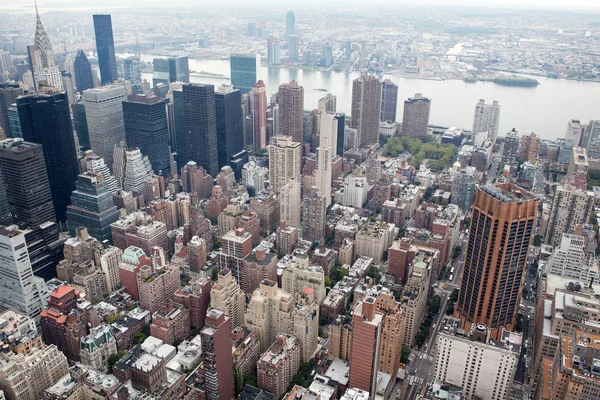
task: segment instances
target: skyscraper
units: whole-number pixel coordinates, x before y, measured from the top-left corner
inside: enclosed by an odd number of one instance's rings
[[[431,102],[428,98],[423,97],[421,93],[417,93],[414,97],[410,98],[404,102],[404,108],[402,128],[402,136],[416,138],[426,136],[428,131]]]
[[[302,231],[303,235],[303,239],[313,242],[323,243],[325,236],[326,199],[321,193],[319,193],[317,188],[313,186],[305,193],[303,201]]]
[[[94,172],[87,172],[78,176],[77,187],[72,193],[71,198],[71,204],[68,208],[67,213],[67,219],[69,227],[69,234],[74,237],[78,228],[83,227],[87,228],[90,235],[101,242],[107,240],[110,244],[112,240],[110,225],[119,219],[119,214],[117,208],[113,203],[112,194],[104,182],[101,174]]]
[[[8,200],[7,191],[5,185],[4,179],[2,175],[2,170],[0,167],[0,225],[4,226],[12,224],[12,219],[9,201]]]
[[[242,94],[248,93],[257,82],[257,76],[256,55],[252,54],[230,54],[230,65],[231,83],[235,88],[240,90]]]
[[[109,85],[118,79],[116,58],[113,34],[111,15],[109,14],[94,14],[93,17],[97,53],[102,85]]]
[[[318,103],[318,107],[317,109],[319,113],[323,113],[330,112],[335,113],[336,109],[337,97],[329,93],[328,94],[320,99],[319,99]]]
[[[83,50],[78,50],[74,63],[74,69],[76,86],[77,92],[82,93],[86,90],[94,87],[94,82],[92,73],[91,66]]]
[[[175,150],[177,154],[176,158],[177,164],[180,168],[188,163],[186,139],[184,107],[183,90],[181,83],[170,83],[170,93],[172,97],[173,107],[173,118],[175,135],[174,136],[175,142],[172,146],[172,150]]]
[[[343,154],[345,149],[345,142],[344,144],[345,136],[345,127],[346,129],[345,120],[345,113],[338,113],[334,116],[337,121],[337,132],[336,139],[337,137],[336,149],[336,153],[332,156],[338,155],[343,158]]]
[[[499,120],[500,112],[500,106],[497,100],[490,104],[485,104],[485,99],[480,99],[475,108],[474,119],[472,131],[474,135],[481,132],[488,132],[488,139],[495,143],[498,133]]]
[[[378,79],[374,76],[366,74],[353,80],[352,101],[351,111],[352,115],[352,125],[351,127],[358,130],[361,144],[369,145],[378,143],[379,139],[379,122],[381,106],[381,93],[382,87]]]
[[[333,65],[333,55],[332,50],[333,52],[332,46],[328,43],[327,43],[322,46],[321,59],[321,66],[329,68]]]
[[[255,152],[260,149],[264,148],[267,144],[266,129],[266,120],[267,102],[266,87],[263,81],[259,80],[252,88],[249,95],[250,115],[252,119],[252,145]]]
[[[269,161],[269,179],[271,187],[274,193],[279,194],[289,179],[293,178],[300,183],[301,171],[301,161],[302,156],[301,143],[294,141],[291,136],[279,135],[271,138],[271,143],[268,147]]]
[[[21,139],[6,139],[0,142],[0,164],[11,210],[13,221],[18,224],[22,223],[29,227],[34,228],[48,221],[56,221],[54,208],[49,206],[53,200],[48,179],[42,146],[34,143],[25,142]]]
[[[71,121],[69,106],[66,93],[62,92],[52,93],[48,92],[21,97],[16,101],[24,140],[42,145],[48,178],[50,186],[55,213],[58,220],[63,222],[66,218],[66,210],[70,202],[70,192],[74,190],[78,172],[77,155]]]
[[[54,87],[63,90],[63,84],[60,68],[56,64],[53,50],[48,36],[43,27],[36,5],[36,17],[37,21],[35,34],[34,45],[28,47],[29,61],[33,71],[35,89],[37,90],[39,85],[43,83],[48,86]]]
[[[299,59],[299,40],[298,36],[294,35],[290,35],[288,39],[288,54],[289,52],[288,60],[293,62],[297,62]]]
[[[83,101],[79,101],[71,105],[72,112],[73,118],[73,126],[77,134],[81,148],[85,150],[90,149],[90,143],[89,132],[87,124],[87,119],[85,109],[85,105]]]
[[[142,81],[141,74],[140,59],[135,56],[130,56],[123,59],[119,58],[117,64],[117,73],[119,78],[129,82],[133,85],[139,85]]]
[[[281,60],[280,59],[280,47],[279,38],[271,36],[268,38],[267,61],[269,65],[279,65]]]
[[[241,91],[227,85],[222,85],[217,88],[215,95],[216,120],[218,151],[218,165],[219,169],[224,166],[229,164],[233,156],[243,150],[244,146],[244,132],[242,106],[242,98]]]
[[[483,187],[477,191],[472,210],[472,218],[458,300],[455,315],[461,319],[461,329],[470,330],[473,324],[482,324],[491,330],[491,337],[499,339],[502,329],[512,330],[515,326],[521,293],[521,285],[531,241],[533,237],[538,205],[538,200],[530,193],[513,184],[503,184],[490,187]]]
[[[582,190],[568,184],[561,186],[557,186],[555,193],[549,218],[547,231],[545,236],[547,245],[555,246],[559,246],[563,233],[572,233],[578,225],[587,224],[594,207],[594,201],[595,197],[593,191]]]
[[[294,142],[302,143],[303,139],[304,96],[304,88],[299,85],[297,81],[293,80],[286,84],[279,85],[279,130],[280,134],[292,136]]]
[[[159,97],[152,95],[140,95],[132,94],[127,97],[127,100],[122,102],[123,115],[127,145],[130,147],[138,147],[144,155],[148,156],[154,172],[163,176],[167,176],[170,172],[169,143],[166,108],[166,99],[161,100]]]
[[[159,83],[163,83],[168,86],[171,83],[176,82],[189,83],[189,61],[187,56],[179,56],[181,57],[155,58],[153,61],[154,68],[153,79],[152,79],[154,87]]]
[[[186,135],[187,153],[188,158],[200,165],[209,173],[214,177],[219,173],[218,162],[215,99],[214,86],[207,84],[183,84],[184,111]]]
[[[387,121],[396,122],[397,103],[398,97],[398,86],[388,79],[387,79],[382,82],[382,91],[381,112],[380,121]]]
[[[291,177],[283,187],[279,194],[280,204],[280,215],[281,221],[285,223],[286,226],[297,228],[301,228],[301,184],[296,177]]]
[[[286,38],[290,39],[289,38],[290,36],[295,35],[295,16],[294,12],[290,10],[287,14],[286,17]]]
[[[332,157],[336,154],[337,134],[337,124],[338,122],[333,113],[321,114],[320,131],[320,141],[317,150],[317,170],[316,185],[318,190],[325,198],[325,206],[328,207],[331,202],[331,188],[332,178],[331,163]]]
[[[12,131],[10,122],[8,109],[11,107],[11,104],[15,103],[17,97],[23,95],[23,90],[19,84],[13,83],[0,83],[0,127],[4,130],[6,137],[14,137]]]
[[[235,397],[234,392],[232,357],[230,334],[230,318],[223,313],[225,312],[215,309],[211,309],[206,316],[206,324],[200,333],[202,344],[202,353],[204,360],[203,364],[205,373],[206,400],[229,400]]]
[[[589,158],[596,160],[600,159],[600,120],[590,120],[585,129],[584,134],[581,140],[581,146],[587,148]],[[0,90],[0,97],[1,95],[1,88]],[[0,109],[0,116],[2,112]]]
[[[122,101],[126,100],[126,91],[122,86],[114,85],[85,90],[83,93],[83,98],[85,106],[86,117],[89,134],[90,147],[96,154],[104,159],[107,165],[113,165],[113,149],[114,145],[126,139],[124,123]]]

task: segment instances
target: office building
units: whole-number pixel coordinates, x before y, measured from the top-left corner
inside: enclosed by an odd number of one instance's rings
[[[421,93],[417,93],[415,96],[410,98],[404,102],[404,108],[402,128],[402,136],[416,138],[426,136],[428,131],[431,102],[430,99],[423,97]]]
[[[43,84],[48,87],[52,87],[61,90],[63,89],[62,75],[59,67],[57,67],[52,46],[48,36],[42,24],[36,5],[36,28],[33,45],[27,47],[28,51],[29,61],[33,74],[35,91],[37,91],[39,86]]]
[[[319,99],[317,108],[319,113],[323,114],[324,113],[335,113],[336,109],[337,97],[329,93],[328,94],[320,99]]]
[[[280,54],[280,45],[278,37],[269,36],[267,44],[267,63],[270,65],[278,65],[281,63]]]
[[[252,54],[230,54],[230,69],[231,83],[235,89],[239,89],[242,95],[250,92],[257,82],[257,66],[256,55]]]
[[[317,165],[316,186],[320,193],[324,196],[326,208],[331,204],[332,161],[333,156],[336,154],[338,127],[338,121],[335,114],[331,113],[321,114],[319,145],[317,152]]]
[[[521,285],[531,242],[533,238],[538,202],[532,194],[512,184],[503,184],[490,187],[481,188],[477,191],[472,210],[472,222],[469,234],[463,273],[455,315],[461,318],[461,329],[470,330],[472,325],[481,324],[492,330],[491,337],[498,339],[503,329],[512,330],[515,326],[521,292]],[[497,241],[493,238],[505,238]]]
[[[550,257],[548,258],[545,270],[546,273],[576,280],[582,282],[588,282],[592,279],[596,280],[599,272],[590,270],[590,264],[593,263],[593,259],[589,259],[585,251],[585,237],[573,234],[563,233],[559,247],[555,246]]]
[[[284,185],[279,195],[280,207],[280,213],[281,221],[285,223],[285,225],[292,227],[299,228],[301,227],[301,183],[294,177],[288,179],[288,183]]]
[[[74,236],[77,229],[85,227],[91,235],[93,237],[102,242],[106,240],[111,244],[111,234],[110,225],[119,219],[117,207],[113,205],[112,194],[104,182],[101,174],[94,172],[87,172],[78,176],[77,189],[73,191],[71,197],[71,205],[69,205],[66,212],[70,235]]]
[[[589,162],[587,152],[585,148],[579,147],[574,147],[572,150],[572,154],[569,163],[567,174],[567,178],[574,179],[581,175],[584,179],[583,180],[586,184],[587,188],[587,176],[589,168]]]
[[[249,95],[250,114],[252,126],[251,133],[251,142],[253,149],[255,152],[267,146],[267,100],[266,87],[263,81],[259,80],[256,84],[254,84]]]
[[[223,311],[229,317],[232,330],[244,324],[244,314],[246,302],[246,297],[240,286],[228,268],[219,271],[216,282],[210,290],[210,301],[211,307]]]
[[[462,388],[463,394],[468,398],[481,398],[493,400],[499,400],[506,399],[511,391],[514,377],[519,360],[523,339],[522,335],[504,330],[497,341],[490,336],[490,329],[482,325],[473,325],[471,329],[467,331],[460,329],[460,320],[450,317],[444,317],[437,338],[437,352],[435,362],[435,377],[438,382],[452,385]]]
[[[287,293],[298,293],[302,291],[307,287],[313,289],[315,295],[315,299],[319,305],[325,298],[324,272],[323,267],[316,265],[309,265],[309,259],[307,255],[297,255],[293,260],[283,271],[281,275],[281,286],[283,291]]]
[[[275,339],[275,342],[260,357],[257,364],[258,387],[266,390],[273,394],[279,400],[286,393],[291,381],[300,368],[301,356],[301,348],[297,338],[291,335],[283,333],[279,333]]]
[[[94,81],[92,73],[91,66],[83,50],[78,50],[75,59],[73,68],[75,76],[75,80],[77,92],[82,93],[86,90],[94,87]]]
[[[218,153],[218,165],[219,169],[229,164],[234,155],[238,153],[244,149],[244,125],[242,107],[242,95],[241,91],[229,86],[222,85],[217,88],[215,95],[216,122],[216,126]]]
[[[500,112],[500,106],[497,100],[490,104],[486,104],[484,99],[480,99],[475,108],[472,132],[475,135],[481,132],[488,132],[487,138],[494,143],[497,140]]]
[[[183,84],[184,107],[187,153],[188,158],[203,167],[208,173],[214,177],[218,174],[219,170],[218,165],[218,159],[215,99],[214,86],[206,84]]]
[[[2,169],[0,166],[0,186],[3,190],[0,191],[0,225],[3,226],[12,225],[12,220],[11,211],[9,202],[7,192],[2,174]]]
[[[189,83],[189,61],[187,56],[179,56],[181,57],[157,58],[153,59],[154,72],[152,82],[154,87],[161,83],[168,85],[175,82]]]
[[[585,125],[581,124],[580,120],[571,119],[568,123],[565,135],[565,147],[572,148],[579,147],[585,130]]]
[[[380,121],[396,122],[396,118],[398,95],[398,86],[390,80],[387,79],[382,82],[382,91],[381,110]]]
[[[95,37],[99,68],[101,77],[101,85],[110,85],[118,80],[117,67],[114,42],[111,15],[107,14],[94,14],[93,17]]]
[[[590,159],[599,160],[600,158],[600,121],[596,120],[590,120],[588,124],[585,126],[585,130],[582,138],[580,143],[581,147],[585,147],[587,149],[588,155]],[[1,95],[1,85],[0,83],[0,97]],[[0,108],[0,113],[2,112]]]
[[[130,56],[123,59],[119,58],[117,62],[117,74],[119,79],[125,81],[129,82],[133,86],[142,84],[140,59],[136,56]]]
[[[549,218],[547,231],[545,237],[546,243],[552,246],[558,246],[561,240],[563,233],[569,233],[574,232],[576,226],[588,223],[591,213],[594,208],[595,197],[592,191],[578,189],[572,185],[565,185],[556,187]]]
[[[467,166],[466,168],[460,168],[454,175],[451,191],[451,203],[459,206],[464,210],[470,210],[474,198],[477,185],[477,172],[475,168]]]
[[[292,35],[288,37],[288,60],[292,62],[298,62],[299,60],[299,40],[298,36],[294,35]]]
[[[115,173],[115,177],[124,190],[131,192],[136,196],[145,194],[145,186],[147,179],[154,177],[151,164],[148,158],[142,154],[138,148],[124,149],[115,147],[115,153],[125,153],[121,156],[115,157],[115,164],[113,164],[113,170]],[[118,162],[120,157],[124,160],[124,165]],[[155,196],[145,199],[148,201],[153,200]]]
[[[328,43],[327,43],[322,46],[320,65],[324,67],[329,68],[333,65],[333,51],[332,46]]]
[[[297,83],[294,79],[290,83],[280,85],[278,94],[279,114],[279,132],[284,135],[291,136],[295,142],[303,143],[303,127],[304,105],[304,88]]]
[[[38,321],[42,310],[46,305],[47,289],[43,279],[33,275],[32,267],[26,242],[25,232],[4,227],[0,227],[0,256],[3,261],[0,265],[0,299],[3,308],[14,310]]]
[[[56,220],[54,207],[49,207],[52,202],[52,195],[47,175],[42,146],[34,143],[25,142],[21,139],[6,139],[0,142],[0,165],[12,216],[13,222],[18,224],[22,223],[34,229],[47,222]]]
[[[323,243],[325,236],[326,200],[314,185],[304,194],[303,205],[302,230],[302,239],[313,242]]]
[[[114,194],[118,191],[121,187],[114,176],[111,173],[103,158],[97,156],[92,150],[88,150],[83,153],[82,159],[81,157],[79,161],[80,163],[80,171],[95,172],[100,174],[109,191]]]
[[[166,106],[167,100],[162,100],[158,97],[153,95],[140,95],[132,94],[127,97],[127,100],[122,102],[123,114],[127,145],[131,148],[136,147],[149,159],[154,173],[158,175],[167,176],[170,172],[170,165],[169,140],[167,122]]]
[[[23,90],[18,83],[0,83],[0,128],[3,128],[6,138],[17,137],[23,137],[18,135],[17,132],[13,132],[10,121],[9,114],[9,109],[13,103],[16,103],[16,99],[23,94]]]
[[[89,89],[83,92],[83,98],[89,135],[90,147],[99,156],[103,158],[107,165],[113,166],[113,151],[114,145],[126,140],[122,102],[127,99],[125,89],[121,86],[114,85],[91,89]]]
[[[267,147],[269,156],[269,179],[271,187],[274,193],[279,194],[283,188],[289,182],[290,178],[300,182],[301,175],[301,159],[302,155],[301,142],[295,140],[290,136],[277,135],[271,139],[271,144]]]
[[[290,36],[295,35],[295,16],[294,12],[290,10],[287,14],[286,17],[286,38],[290,39]]]
[[[211,309],[207,314],[205,327],[201,330],[202,345],[203,365],[205,372],[206,400],[229,400],[234,398],[234,386],[233,375],[232,352],[230,337],[231,328],[229,318],[222,311],[215,309]]]
[[[291,294],[282,291],[274,281],[264,280],[252,295],[245,316],[245,325],[259,337],[261,347],[261,351],[266,351],[280,333],[290,334],[299,340],[302,351],[302,361],[307,361],[312,358],[316,350],[318,342],[318,305],[315,300],[313,288],[305,288],[301,293]]]
[[[65,92],[39,94],[21,97],[16,100],[24,139],[29,142],[38,143],[42,145],[55,213],[58,220],[62,221],[66,220],[66,209],[69,204],[70,193],[74,190],[78,172],[77,155],[72,128],[69,105]]]
[[[365,74],[353,81],[351,114],[352,116],[352,123],[351,128],[358,130],[361,145],[371,145],[379,142],[379,127],[381,108],[382,90],[382,86],[378,79],[374,76]]]
[[[77,135],[77,136],[81,150],[86,150],[90,149],[89,130],[87,124],[87,119],[85,110],[85,106],[84,101],[80,100],[75,103],[71,104],[71,108],[73,117],[73,127]]]

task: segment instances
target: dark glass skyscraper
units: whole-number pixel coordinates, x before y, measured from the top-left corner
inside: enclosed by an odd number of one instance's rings
[[[204,168],[209,173],[214,177],[219,173],[218,162],[216,123],[215,100],[214,86],[209,84],[198,84],[192,83],[183,85],[184,111],[187,152],[188,158]]]
[[[229,164],[233,156],[243,150],[244,140],[243,118],[241,102],[242,98],[241,91],[229,86],[219,86],[215,95],[216,117],[218,152],[218,164],[219,168]]]
[[[78,176],[76,190],[72,192],[71,199],[72,204],[68,207],[67,214],[67,219],[69,227],[69,234],[75,237],[77,228],[82,227],[87,228],[90,235],[100,241],[107,240],[112,243],[112,238],[110,225],[119,219],[118,211],[117,207],[113,204],[112,194],[104,182],[101,174],[89,171]]]
[[[23,224],[33,229],[49,221],[56,221],[54,208],[49,206],[53,200],[48,179],[42,146],[38,144],[25,142],[21,139],[7,139],[0,142],[0,165],[14,224]]]
[[[257,73],[256,56],[251,54],[247,55],[243,54],[230,54],[230,63],[231,83],[235,88],[240,90],[242,94],[248,93],[257,82]]]
[[[343,157],[344,147],[345,124],[345,113],[339,113],[334,117],[337,121],[337,137],[336,150],[336,154]]]
[[[80,101],[71,105],[73,113],[74,125],[79,141],[80,146],[85,150],[90,149],[90,143],[89,134],[86,115],[85,104],[83,101]]]
[[[56,216],[59,221],[64,221],[66,217],[66,209],[70,202],[70,192],[74,190],[78,172],[77,156],[73,133],[67,96],[65,92],[58,92],[54,93],[43,93],[21,97],[16,101],[24,139],[28,141],[42,145]]]
[[[148,156],[153,169],[156,174],[168,175],[170,171],[169,144],[169,139],[167,117],[165,103],[169,100],[162,100],[158,97],[153,95],[150,96],[133,94],[128,96],[127,101],[122,101],[126,139],[128,147],[138,147],[144,155]]]
[[[83,91],[94,87],[94,82],[92,73],[91,66],[83,50],[78,50],[77,54],[75,58],[74,65],[75,80],[77,92],[82,93]]]
[[[380,121],[388,121],[395,122],[396,120],[397,105],[398,95],[398,86],[388,79],[387,79],[382,82],[382,91],[381,112]]]
[[[4,130],[6,137],[13,137],[10,122],[9,113],[8,109],[10,108],[11,104],[15,103],[17,97],[23,94],[23,90],[19,84],[13,83],[0,83],[0,127]]]
[[[174,149],[177,153],[177,165],[180,167],[184,166],[189,160],[187,153],[187,144],[185,124],[183,90],[173,90],[173,107],[175,131],[175,144]]]
[[[166,85],[173,82],[189,83],[189,64],[187,56],[180,56],[182,57],[156,58],[153,61],[154,70],[153,79],[153,87],[159,83],[163,83]]]
[[[101,85],[107,85],[112,83],[118,79],[117,67],[114,42],[111,17],[111,14],[95,14],[93,17],[95,36],[101,80]]]

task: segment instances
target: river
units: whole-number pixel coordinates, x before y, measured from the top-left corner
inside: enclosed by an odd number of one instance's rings
[[[384,75],[399,86],[399,100],[397,118],[401,122],[403,107],[403,100],[417,93],[421,93],[432,100],[430,123],[445,126],[455,126],[471,130],[472,126],[474,108],[479,99],[483,98],[489,103],[494,100],[498,100],[501,106],[499,136],[515,127],[521,133],[535,132],[543,139],[553,139],[564,136],[569,119],[579,119],[585,123],[591,119],[600,119],[600,84],[596,83],[536,77],[541,84],[533,88],[507,87],[488,82],[466,83],[460,80],[450,80],[440,81],[406,78]],[[278,86],[293,79],[297,80],[305,89],[305,110],[317,108],[318,99],[329,93],[337,96],[337,111],[350,114],[351,107],[352,80],[359,76],[358,72],[348,74],[344,72],[300,70],[260,66],[257,77],[265,82],[269,96],[277,91]],[[189,59],[190,70],[222,74],[226,77],[230,76],[228,60],[199,59]],[[190,81],[215,84],[230,83],[229,79],[207,76],[192,76]],[[141,58],[145,61],[152,61],[153,56],[143,54]],[[151,74],[143,74],[143,78],[151,82]],[[326,89],[328,92],[320,91],[315,89]]]

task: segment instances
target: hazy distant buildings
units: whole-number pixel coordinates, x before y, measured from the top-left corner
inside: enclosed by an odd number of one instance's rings
[[[295,35],[295,16],[294,12],[290,10],[287,14],[286,17],[286,37],[289,41],[290,36]]]
[[[288,37],[288,54],[289,52],[288,59],[290,61],[295,62],[299,61],[299,40],[298,36],[294,35],[292,35]]]
[[[474,136],[475,135],[481,132],[488,132],[488,139],[494,142],[497,140],[500,111],[500,106],[497,100],[490,104],[485,104],[485,100],[481,99],[475,106],[474,119],[472,131]]]
[[[74,63],[74,67],[75,80],[77,92],[82,93],[86,90],[94,87],[94,82],[92,73],[91,66],[83,50],[78,50]]]
[[[303,127],[304,105],[304,88],[299,85],[297,81],[293,80],[286,84],[279,85],[278,101],[279,99],[279,133],[285,135],[291,136],[295,142],[303,143]]]
[[[380,121],[388,121],[395,122],[396,120],[397,107],[398,93],[398,86],[390,80],[387,79],[382,82],[382,89],[381,112]]]
[[[278,37],[269,36],[267,44],[268,45],[267,52],[267,61],[269,65],[279,65],[281,61],[280,56],[280,45]]]
[[[252,54],[230,54],[230,65],[231,83],[235,88],[240,90],[242,94],[248,93],[257,82],[257,66],[256,55]]]
[[[416,138],[426,136],[428,131],[431,102],[430,99],[424,97],[418,92],[414,97],[410,98],[404,102],[404,108],[402,128],[402,136]]]
[[[183,85],[184,108],[186,136],[187,154],[188,158],[201,166],[210,174],[214,177],[218,174],[219,170],[218,165],[218,160],[215,97],[214,86],[207,84],[198,84],[192,83]]]
[[[111,15],[109,14],[93,14],[95,38],[98,57],[98,61],[100,72],[102,85],[109,85],[118,79],[117,67],[114,42]]]
[[[352,98],[352,128],[358,130],[361,144],[369,145],[378,143],[379,139],[379,127],[381,108],[382,90],[382,86],[378,79],[374,76],[365,74],[353,81]]]
[[[152,80],[154,86],[160,83],[167,85],[176,82],[189,83],[189,61],[187,56],[179,56],[181,57],[158,58],[153,59],[154,70]]]

